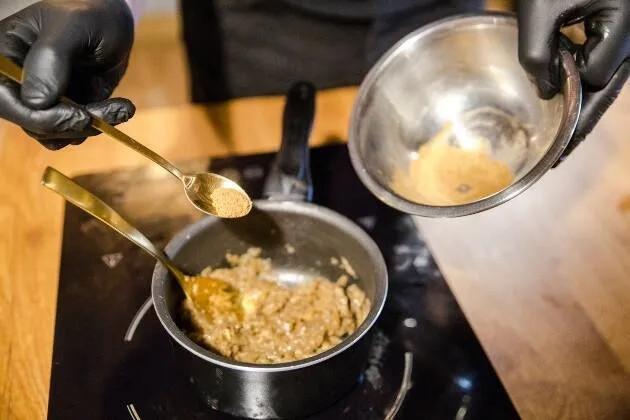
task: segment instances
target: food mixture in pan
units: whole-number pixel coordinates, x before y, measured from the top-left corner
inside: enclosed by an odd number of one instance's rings
[[[226,258],[230,266],[226,268],[207,268],[201,273],[200,282],[189,287],[198,310],[192,310],[190,299],[184,299],[184,313],[194,327],[186,333],[201,345],[237,361],[261,364],[268,364],[294,361],[318,354],[336,345],[358,328],[366,318],[371,308],[371,301],[357,285],[348,283],[348,275],[342,275],[335,283],[322,276],[291,287],[276,282],[270,260],[261,258],[261,249],[250,249],[242,256],[227,254]],[[218,298],[203,288],[203,276],[225,281],[240,292],[238,298],[226,301]]]

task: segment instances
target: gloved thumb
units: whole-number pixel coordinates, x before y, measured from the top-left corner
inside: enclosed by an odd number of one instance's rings
[[[79,36],[72,36],[62,29],[43,29],[43,31],[33,44],[25,58],[23,67],[24,71],[21,93],[21,101],[30,108],[39,110],[49,108],[57,103],[66,90],[72,68],[72,59],[79,46]]]
[[[567,147],[564,151],[562,156],[554,166],[554,168],[566,158],[586,137],[593,129],[621,92],[626,82],[630,76],[630,59],[627,59],[619,68],[604,88],[598,91],[587,91],[583,92],[583,101],[579,119],[573,137]]]

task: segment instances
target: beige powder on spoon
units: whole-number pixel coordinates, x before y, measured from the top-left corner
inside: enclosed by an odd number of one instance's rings
[[[216,188],[210,195],[211,203],[215,210],[215,214],[219,217],[224,218],[234,218],[241,217],[247,214],[251,206],[251,202],[247,197],[237,190],[230,188]]]

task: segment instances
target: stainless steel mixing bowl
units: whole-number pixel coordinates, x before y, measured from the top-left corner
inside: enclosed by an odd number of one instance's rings
[[[561,50],[562,91],[550,100],[543,100],[538,97],[535,86],[518,62],[517,24],[514,15],[489,13],[480,15],[467,15],[448,18],[419,29],[402,39],[377,62],[361,84],[353,112],[349,134],[349,147],[353,166],[368,189],[385,203],[406,213],[431,217],[456,217],[483,211],[512,199],[533,184],[558,160],[574,132],[580,110],[582,92],[579,76],[572,55]],[[447,139],[448,146],[463,150],[482,149],[493,159],[508,166],[513,176],[511,183],[500,190],[468,202],[450,202],[444,196],[439,205],[416,192],[418,178],[409,176],[411,162],[422,158],[418,150],[448,124],[452,127]],[[441,175],[437,173],[455,162],[438,162],[431,167],[436,173],[426,173],[422,180]]]

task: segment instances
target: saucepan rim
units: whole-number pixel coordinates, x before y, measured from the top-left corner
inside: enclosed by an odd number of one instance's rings
[[[416,203],[392,192],[378,181],[374,179],[365,166],[360,148],[359,140],[364,110],[375,85],[392,60],[399,56],[407,47],[418,39],[427,37],[437,32],[447,31],[463,24],[468,27],[475,25],[503,25],[518,30],[515,14],[506,12],[483,12],[462,14],[448,17],[417,29],[400,40],[377,61],[361,83],[350,121],[348,145],[352,164],[361,181],[371,193],[384,203],[403,212],[417,216],[432,217],[459,217],[478,213],[495,207],[512,199],[530,187],[548,171],[558,160],[567,146],[575,130],[581,109],[582,89],[580,78],[573,56],[567,50],[561,50],[560,59],[564,73],[562,93],[563,97],[563,111],[561,123],[553,141],[539,162],[516,182],[498,193],[474,202],[458,205],[431,205]]]
[[[366,319],[358,329],[339,344],[320,354],[293,362],[274,364],[256,364],[239,362],[212,352],[195,343],[178,327],[169,310],[165,295],[166,280],[172,277],[161,263],[157,263],[153,272],[151,289],[154,308],[162,326],[177,343],[189,352],[206,361],[225,368],[251,372],[279,372],[295,370],[319,364],[351,348],[372,328],[382,312],[386,299],[388,287],[388,272],[381,251],[371,237],[353,221],[331,209],[308,202],[286,201],[278,201],[264,199],[255,201],[255,208],[264,211],[271,211],[275,210],[303,215],[331,224],[356,240],[369,253],[370,263],[375,271],[375,291],[371,309]],[[175,254],[197,233],[204,230],[210,225],[221,221],[214,217],[206,217],[188,226],[175,235],[165,248],[165,252],[171,257]]]

